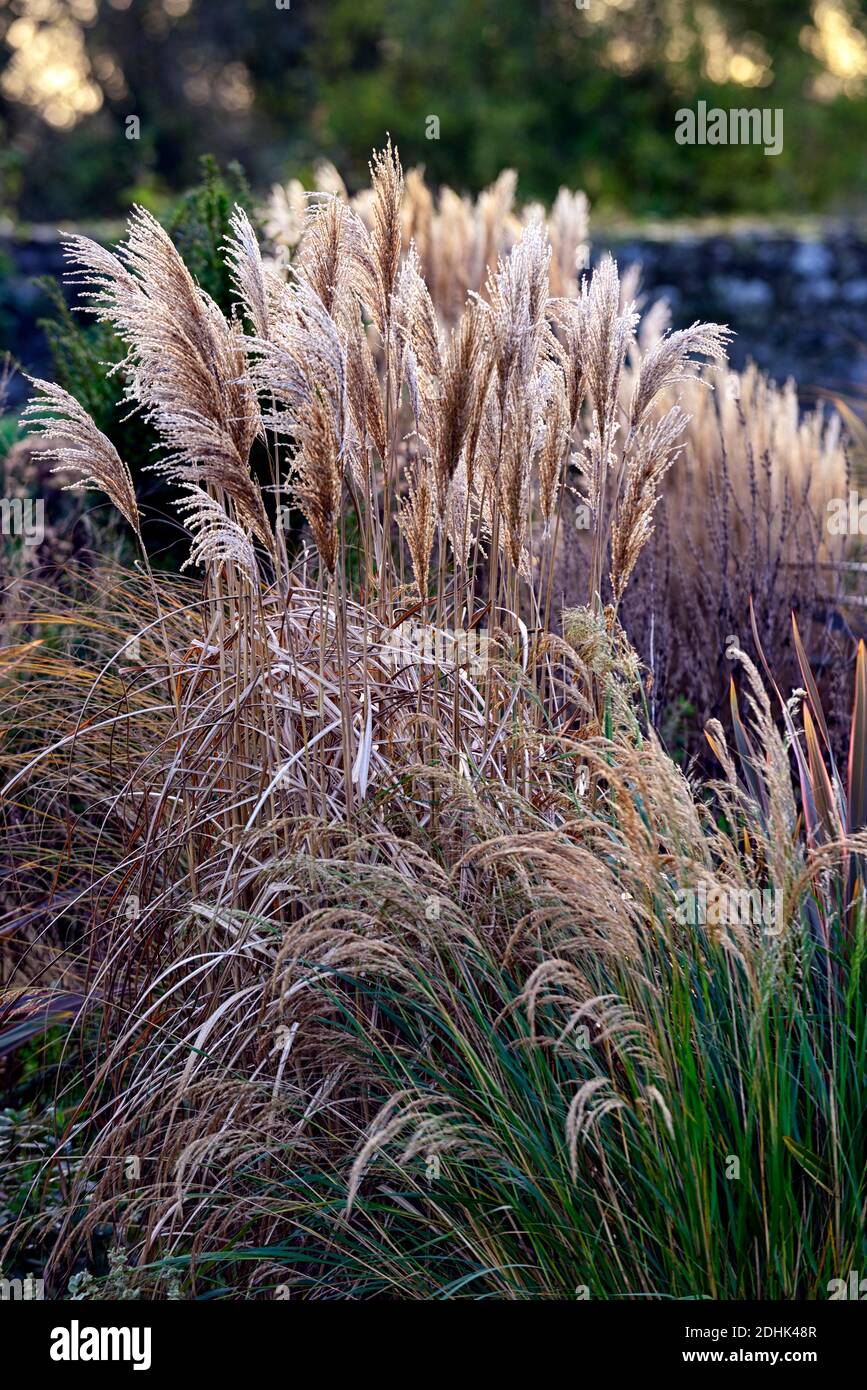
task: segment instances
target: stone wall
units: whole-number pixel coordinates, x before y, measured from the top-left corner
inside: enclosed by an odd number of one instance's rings
[[[867,393],[867,226],[826,226],[809,234],[760,226],[712,234],[660,229],[659,235],[594,236],[594,259],[606,248],[614,253],[622,269],[636,260],[643,264],[642,288],[650,299],[663,296],[670,301],[675,326],[683,328],[697,319],[727,322],[736,332],[730,356],[738,369],[750,358],[779,381],[794,375],[805,402],[821,392]]]
[[[649,299],[665,296],[671,304],[675,326],[685,326],[700,318],[727,322],[737,333],[732,349],[732,363],[741,368],[749,357],[778,380],[793,374],[806,402],[820,392],[867,393],[867,226],[824,225],[802,232],[759,225],[712,232],[676,227],[610,233],[592,225],[594,261],[608,248],[617,256],[622,270],[637,260],[643,264],[642,288]],[[0,235],[0,269],[12,267],[0,283],[0,347],[12,347],[31,372],[42,374],[51,369],[36,322],[46,305],[32,282],[35,275],[63,275],[63,262],[57,234],[47,231],[35,231],[22,238]]]
[[[61,244],[57,232],[36,230],[22,238],[0,233],[0,352],[8,350],[30,375],[44,376],[51,374],[51,365],[44,338],[38,326],[38,319],[48,316],[49,304],[35,281],[38,277],[49,276],[62,280],[65,270]],[[10,403],[13,408],[21,403],[28,391],[27,384],[18,376],[13,378]]]

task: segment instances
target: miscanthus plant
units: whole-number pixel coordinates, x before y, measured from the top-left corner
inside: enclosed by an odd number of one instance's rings
[[[853,642],[849,623],[858,631],[858,597],[847,607],[847,587],[852,585],[854,549],[851,538],[830,534],[827,523],[829,499],[848,496],[850,440],[841,434],[841,416],[819,407],[801,413],[794,382],[780,389],[750,366],[741,375],[716,373],[718,388],[711,393],[697,381],[680,388],[680,404],[689,414],[682,465],[665,476],[655,533],[644,551],[621,613],[624,627],[654,676],[650,705],[663,728],[679,698],[689,702],[694,729],[686,747],[694,754],[706,722],[727,710],[730,664],[725,654],[731,638],[741,642],[759,662],[749,620],[750,602],[754,605],[758,639],[779,684],[787,691],[802,683],[790,622],[795,611],[821,690],[834,751],[841,754],[847,740],[852,696],[846,669]]]
[[[589,256],[589,204],[585,193],[561,188],[549,213],[539,204],[516,204],[517,173],[507,168],[473,200],[443,185],[435,194],[426,183],[422,169],[411,169],[403,180],[399,212],[404,250],[413,244],[429,291],[441,322],[450,327],[462,316],[469,293],[482,291],[490,268],[519,241],[524,227],[532,220],[544,220],[551,250],[549,279],[551,295],[574,295]],[[284,187],[276,185],[259,216],[265,232],[265,257],[280,262],[293,259],[306,231],[309,202],[328,195],[348,204],[370,230],[375,224],[376,190],[365,187],[351,199],[337,169],[325,161],[316,166],[314,191],[308,192],[297,178]]]
[[[316,201],[289,280],[265,270],[246,215],[237,209],[226,251],[240,311],[229,321],[191,277],[166,232],[140,209],[118,254],[78,237],[69,242],[78,282],[126,344],[130,402],[149,416],[164,449],[157,467],[181,488],[178,510],[191,532],[190,564],[204,567],[206,596],[198,672],[219,658],[212,716],[243,693],[248,713],[241,763],[254,754],[265,776],[263,807],[293,800],[305,810],[353,809],[397,745],[426,759],[431,727],[443,738],[440,705],[452,701],[451,731],[435,760],[464,772],[487,759],[515,778],[503,721],[516,712],[517,698],[563,680],[549,633],[552,570],[567,458],[578,448],[593,525],[593,561],[587,608],[601,622],[604,574],[614,597],[604,624],[616,630],[616,609],[651,527],[659,482],[678,454],[685,418],[678,405],[654,415],[656,398],[691,373],[693,354],[722,359],[726,332],[713,324],[665,335],[644,355],[624,420],[618,407],[622,376],[638,316],[622,304],[616,265],[608,258],[572,299],[549,295],[550,250],[543,223],[534,219],[450,333],[442,332],[415,255],[402,256],[403,174],[390,145],[372,164],[371,228],[337,196]],[[141,522],[128,468],[78,404],[59,387],[40,382],[27,414],[32,426],[65,437],[56,459],[108,494],[139,538]],[[478,684],[441,670],[401,672],[407,698],[374,710],[382,661],[391,657],[390,633],[407,617],[448,633],[483,630],[506,661],[488,662]],[[319,649],[319,685],[286,702],[282,679],[309,643]],[[315,573],[287,551],[282,521],[289,506],[301,510],[315,546]],[[249,469],[252,445],[262,435],[270,442],[271,477],[262,485]],[[237,774],[239,720],[217,722]],[[516,713],[536,728],[544,719],[545,705],[523,699]],[[189,716],[173,679],[179,720]],[[177,675],[178,655],[166,650],[167,669]],[[419,717],[430,702],[434,725]],[[586,397],[587,427],[578,431]]]
[[[652,525],[659,485],[680,450],[686,417],[670,395],[701,358],[722,359],[726,332],[713,324],[665,335],[643,354],[624,405],[623,373],[638,321],[609,259],[571,295],[552,294],[549,238],[534,218],[451,328],[442,328],[416,254],[402,247],[403,173],[391,146],[374,157],[368,220],[336,195],[315,199],[289,277],[265,268],[245,214],[236,211],[226,253],[239,307],[227,319],[191,276],[166,233],[140,209],[117,253],[76,237],[69,249],[94,308],[126,341],[130,406],[144,411],[162,444],[156,465],[176,485],[197,579],[154,574],[130,474],[113,445],[59,387],[39,382],[29,420],[54,440],[58,462],[110,496],[142,548],[136,572],[106,565],[54,623],[77,625],[81,640],[46,642],[39,594],[14,617],[23,639],[3,651],[5,813],[18,893],[26,860],[41,884],[30,930],[63,939],[63,986],[76,1005],[88,1091],[63,1142],[77,1153],[66,1215],[48,1275],[61,1283],[74,1253],[107,1227],[149,1289],[171,1268],[189,1291],[352,1297],[740,1296],[821,1297],[823,1282],[863,1256],[863,889],[857,877],[839,904],[826,871],[860,847],[858,823],[820,842],[800,839],[787,749],[762,707],[747,783],[732,773],[713,810],[672,765],[641,715],[641,673],[617,614]],[[552,573],[570,458],[594,524],[587,600],[554,629]],[[755,920],[681,923],[674,906],[701,882],[736,892],[770,888],[783,894],[773,937]],[[34,1018],[34,981],[15,1020],[26,952],[5,999],[11,1029]],[[305,517],[306,540],[293,549],[282,522],[289,508]],[[807,897],[841,925],[817,935]],[[250,469],[255,442],[267,446],[270,477]],[[756,781],[765,785],[773,814],[755,819]]]

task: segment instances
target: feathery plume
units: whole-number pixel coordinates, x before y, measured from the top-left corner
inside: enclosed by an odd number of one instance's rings
[[[410,249],[400,269],[393,301],[393,313],[395,334],[399,344],[411,343],[420,368],[427,377],[438,381],[442,368],[439,330],[435,310],[427,287],[422,276],[418,254],[414,244]]]
[[[313,399],[327,398],[332,414],[334,431],[341,449],[345,446],[347,390],[346,357],[339,330],[315,289],[304,279],[295,277],[283,287],[272,308],[270,337],[266,340],[252,339],[246,343],[252,359],[249,371],[252,384],[266,397],[273,397],[276,409],[262,418],[266,426],[295,439],[303,428],[306,413]]]
[[[400,269],[392,302],[392,329],[400,375],[407,386],[417,426],[428,451],[432,448],[437,426],[442,364],[438,324],[429,292],[421,274],[416,248],[412,246]]]
[[[264,270],[259,245],[246,213],[240,206],[236,205],[230,217],[231,236],[225,242],[225,258],[232,284],[258,336],[267,338],[269,325],[268,298]]]
[[[229,517],[221,503],[201,488],[192,486],[178,505],[178,510],[185,518],[194,536],[189,556],[182,566],[183,570],[200,563],[218,569],[231,560],[254,586],[258,580],[255,552],[248,535],[240,525]]]
[[[370,235],[370,256],[377,292],[374,302],[370,306],[379,331],[385,335],[391,314],[391,303],[401,258],[401,211],[404,189],[403,173],[398,154],[389,137],[385,149],[375,152],[369,166],[373,193],[372,210],[372,227]]]
[[[197,486],[204,483],[223,493],[234,509],[236,520],[270,550],[274,545],[260,490],[248,467],[250,451],[261,425],[258,402],[247,372],[241,325],[227,323],[216,304],[196,284],[164,228],[147,212],[137,206],[130,217],[126,239],[115,255],[83,236],[66,238],[66,255],[79,267],[69,278],[89,291],[90,309],[100,320],[112,323],[129,349],[123,365],[130,379],[127,394],[151,419],[169,453],[155,468],[181,484]]]
[[[696,376],[699,364],[694,361],[694,355],[703,355],[718,365],[727,361],[727,345],[732,333],[727,327],[713,323],[695,322],[690,328],[667,333],[657,340],[646,352],[641,361],[630,405],[630,426],[634,429],[642,422],[651,406],[660,393],[676,383]]]
[[[548,538],[557,498],[562,471],[564,455],[570,432],[569,410],[563,373],[556,366],[544,370],[541,374],[545,399],[545,432],[538,463],[540,508],[544,525],[544,537]]]
[[[616,607],[619,603],[643,547],[653,533],[653,516],[658,500],[658,489],[662,478],[681,450],[680,439],[686,424],[686,417],[678,405],[674,405],[659,419],[640,426],[631,434],[626,453],[624,482],[612,527],[611,562],[610,579]]]
[[[546,325],[545,318],[551,250],[544,225],[534,220],[524,230],[520,241],[508,257],[499,260],[496,272],[489,275],[487,289],[489,303],[484,309],[492,341],[500,409],[504,412],[513,374],[520,382],[527,383],[534,372]]]
[[[468,566],[473,537],[470,521],[470,489],[467,478],[466,460],[462,458],[452,477],[448,492],[448,499],[445,523],[448,538],[454,555],[464,569]]]
[[[406,174],[402,215],[402,239],[404,245],[415,244],[422,264],[426,281],[430,285],[433,279],[431,258],[434,206],[433,198],[420,169],[412,169]]]
[[[336,196],[322,196],[309,207],[303,236],[293,268],[298,277],[310,285],[318,296],[326,310],[337,322],[354,309],[354,292],[365,287],[364,276],[359,283],[359,269],[363,272],[369,258],[369,234],[357,214]],[[370,288],[368,284],[366,297],[370,297]]]
[[[112,443],[97,427],[78,401],[57,384],[28,376],[28,381],[40,394],[30,400],[22,415],[23,422],[45,439],[58,438],[65,442],[60,446],[39,451],[45,456],[57,460],[55,472],[72,469],[82,476],[74,483],[68,485],[67,490],[78,487],[99,489],[107,494],[115,506],[140,538],[140,518],[131,473]]]
[[[588,386],[586,361],[587,345],[587,317],[589,313],[589,299],[583,295],[573,299],[551,299],[548,309],[555,330],[546,339],[546,351],[560,366],[564,376],[569,417],[570,432],[576,428]]]
[[[603,437],[610,435],[616,416],[620,385],[626,354],[633,340],[638,316],[631,301],[621,312],[621,287],[616,263],[610,255],[605,255],[593,275],[588,289],[586,282],[582,285],[582,296],[586,301],[585,323],[586,345],[585,360],[589,387]]]
[[[407,540],[416,587],[421,598],[427,598],[430,563],[435,533],[434,487],[430,466],[418,459],[414,472],[408,478],[408,493],[401,503],[398,515],[399,525]]]
[[[513,566],[522,569],[521,559],[529,516],[529,501],[531,468],[544,437],[543,399],[540,381],[538,377],[523,386],[515,379],[509,392],[503,436],[502,457],[496,475],[496,486],[502,521],[504,547]]]
[[[438,511],[443,517],[447,503],[449,488],[458,466],[465,443],[481,407],[486,390],[490,363],[484,365],[481,326],[481,312],[476,304],[470,302],[451,336],[443,367],[442,385],[434,449],[435,475]],[[466,468],[467,477],[471,478],[473,460],[468,458]]]
[[[353,423],[362,443],[371,440],[381,460],[386,458],[386,426],[381,389],[374,359],[363,325],[360,313],[356,308],[346,335],[346,380],[347,400]]]
[[[293,485],[299,506],[310,526],[322,563],[329,575],[333,576],[336,570],[338,546],[338,531],[342,494],[343,474],[339,443],[335,430],[333,413],[329,405],[319,393],[314,393],[303,415],[303,423],[300,427],[300,448],[295,460],[295,476]]]
[[[603,500],[606,474],[613,459],[613,442],[618,429],[617,416],[620,388],[625,359],[634,337],[638,316],[631,301],[621,312],[621,287],[616,262],[607,254],[593,274],[589,287],[586,281],[582,284],[583,313],[585,332],[584,363],[593,404],[592,427],[585,446],[589,466],[588,493],[590,506],[595,518],[599,517]]]
[[[579,275],[586,267],[590,250],[588,239],[589,205],[586,195],[582,192],[573,192],[561,186],[554,202],[548,224],[548,230],[552,248],[550,293],[554,296],[574,296],[577,292]]]

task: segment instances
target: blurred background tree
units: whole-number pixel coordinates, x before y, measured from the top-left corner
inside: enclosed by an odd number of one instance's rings
[[[307,170],[320,155],[332,159],[353,189],[365,181],[370,150],[390,130],[407,165],[423,163],[431,180],[475,192],[508,164],[520,170],[522,195],[549,200],[561,184],[585,188],[599,210],[665,216],[746,211],[859,211],[867,204],[867,24],[858,0],[706,0],[587,0],[584,7],[570,0],[331,0],[35,0],[0,0],[0,195],[7,212],[38,220],[120,214],[133,196],[153,205],[194,181],[201,153],[241,162],[254,189]],[[674,112],[701,99],[718,106],[776,106],[784,110],[784,150],[775,158],[750,145],[730,148],[723,160],[711,146],[682,147],[674,142]]]

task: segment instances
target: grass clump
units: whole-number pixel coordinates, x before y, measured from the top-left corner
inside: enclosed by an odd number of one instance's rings
[[[643,672],[624,634],[620,610],[652,531],[663,479],[680,463],[686,426],[677,383],[695,381],[700,359],[723,361],[727,331],[701,323],[640,349],[637,314],[610,259],[580,285],[552,287],[552,249],[542,220],[532,217],[451,326],[436,310],[417,250],[403,246],[404,171],[392,146],[374,156],[367,217],[334,192],[312,201],[290,274],[265,264],[244,209],[234,209],[224,256],[235,300],[227,315],[189,271],[168,233],[139,209],[117,253],[76,237],[69,248],[94,312],[124,340],[129,399],[155,431],[197,575],[160,576],[150,565],[133,478],[115,444],[59,385],[40,383],[27,415],[67,471],[111,496],[142,553],[136,568],[105,561],[65,602],[76,640],[47,643],[49,622],[35,589],[9,619],[27,635],[3,649],[5,816],[16,892],[42,887],[33,930],[6,986],[16,1028],[73,995],[85,1090],[62,1137],[76,1164],[47,1276],[62,1288],[82,1250],[109,1234],[123,1285],[163,1298],[170,1273],[184,1294],[334,1298],[820,1297],[829,1279],[864,1258],[864,978],[863,757],[856,750],[846,791],[819,738],[818,694],[805,676],[807,705],[786,703],[784,739],[755,670],[746,659],[747,721],[733,707],[734,757],[719,726],[709,732],[725,775],[713,786],[693,786],[663,750],[642,699]],[[593,523],[584,602],[561,617],[554,572],[570,465]],[[833,826],[825,786],[833,778],[848,810]],[[866,694],[853,712],[853,749],[864,749]],[[773,895],[772,919],[751,911],[754,893]],[[287,509],[305,518],[297,542],[281,523]],[[267,479],[251,466],[254,448],[267,451]],[[55,947],[37,970],[37,942]]]

